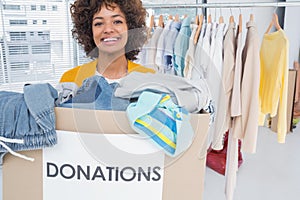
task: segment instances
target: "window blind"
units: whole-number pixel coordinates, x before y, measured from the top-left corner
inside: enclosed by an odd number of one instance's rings
[[[71,33],[72,25],[70,17],[70,5],[74,0],[0,0],[0,90],[8,90],[22,92],[24,83],[35,83],[46,82],[51,83],[55,88],[62,74],[66,71],[71,68],[90,61],[86,56],[82,49],[72,37]],[[172,9],[171,13],[170,10],[158,9],[150,10],[149,8],[148,13],[157,15],[162,14],[167,18],[168,13],[173,15],[177,14],[181,15],[189,13],[190,15],[194,16],[196,12],[195,9],[186,10],[178,9]],[[142,1],[145,3],[161,3],[161,0],[154,0],[152,1]],[[195,0],[188,0],[184,3],[195,3]]]
[[[0,0],[0,76],[0,90],[23,92],[23,88],[24,84],[29,83],[33,84],[37,83],[46,82],[52,84],[55,88],[62,74],[69,69],[89,61],[82,49],[72,37],[71,33],[72,25],[69,9],[70,5],[73,1],[63,0],[42,0],[38,1],[34,0]]]

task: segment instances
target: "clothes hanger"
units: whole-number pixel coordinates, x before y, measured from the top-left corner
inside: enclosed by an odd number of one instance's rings
[[[275,12],[273,15],[273,17],[274,25],[277,30],[280,30],[281,28],[281,27],[278,20],[278,16]]]
[[[154,25],[154,15],[151,15],[150,19],[149,28],[150,30],[153,29]]]
[[[251,9],[250,17],[250,21],[253,22],[254,20],[253,7]]]
[[[240,9],[239,20],[239,26],[238,24],[239,28],[238,26],[238,32],[241,33],[242,31],[242,17],[241,8],[238,9]]]
[[[242,14],[239,14],[239,25],[238,30],[240,34],[242,31]]]
[[[159,17],[158,26],[162,28],[164,28],[164,26],[163,15],[160,15]]]
[[[224,19],[222,15],[222,11],[220,7],[220,15],[219,20],[219,24],[224,23]]]
[[[179,16],[177,13],[175,16],[175,20],[173,21],[179,22],[180,21]]]
[[[197,14],[195,17],[195,24],[198,25],[199,25],[199,18]]]
[[[272,19],[268,27],[266,32],[265,32],[266,34],[269,33],[272,27],[275,26],[275,27],[277,30],[277,31],[281,29],[281,25],[280,27],[278,20],[278,17],[276,13],[276,11],[278,7],[278,3],[277,1],[277,5],[274,10],[273,13]]]
[[[219,19],[219,24],[224,23],[224,19],[223,16],[220,16]]]
[[[207,22],[210,23],[212,22],[211,15],[210,13],[208,16],[208,18]]]
[[[150,38],[151,33],[154,26],[154,15],[151,15],[150,20],[149,26],[147,34],[147,38]]]
[[[196,32],[194,36],[194,40],[193,41],[195,46],[197,44],[201,30],[203,22],[203,19],[204,17],[202,13],[199,17],[199,22]]]
[[[234,23],[234,18],[231,7],[230,10],[231,15],[229,19],[229,23]]]
[[[272,27],[275,26],[275,27],[277,30],[277,31],[281,29],[281,27],[278,21],[278,15],[275,13],[273,13],[272,19],[268,27],[266,33],[265,31],[266,34],[269,33]]]
[[[253,22],[254,20],[254,16],[251,12],[250,17],[250,21]]]
[[[213,17],[215,18],[212,19],[215,23],[217,18],[216,10],[218,9],[214,8],[214,16]]]

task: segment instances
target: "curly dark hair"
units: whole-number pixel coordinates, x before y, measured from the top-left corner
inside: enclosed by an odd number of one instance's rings
[[[135,60],[136,56],[139,52],[147,37],[146,32],[146,26],[145,21],[147,13],[140,0],[77,0],[71,5],[70,10],[73,23],[73,27],[72,32],[73,38],[77,40],[79,44],[83,46],[85,52],[89,57],[94,58],[98,57],[98,49],[93,39],[92,26],[92,22],[94,14],[100,11],[101,7],[105,6],[108,8],[114,8],[116,4],[125,15],[128,28],[128,30],[133,30],[128,32],[128,39],[127,43],[125,47],[125,55],[128,60]]]

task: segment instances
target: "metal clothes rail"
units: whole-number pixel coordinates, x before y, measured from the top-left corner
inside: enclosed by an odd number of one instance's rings
[[[159,8],[231,8],[238,7],[236,8],[247,7],[295,7],[300,7],[300,1],[295,1],[293,2],[253,2],[229,3],[209,3],[181,4],[149,4],[149,3],[142,5],[146,8],[154,8],[152,9]]]

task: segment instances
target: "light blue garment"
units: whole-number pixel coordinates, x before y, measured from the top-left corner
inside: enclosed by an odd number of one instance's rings
[[[185,151],[191,144],[194,136],[194,132],[191,125],[189,120],[190,116],[187,110],[173,103],[170,96],[166,94],[160,94],[152,92],[144,91],[139,97],[137,102],[131,103],[128,107],[126,111],[131,127],[138,133],[148,136],[158,147],[164,150],[166,154],[173,157],[177,156]]]
[[[16,139],[23,140],[23,144],[6,142],[2,138],[2,142],[14,151],[29,150],[38,149],[55,145],[57,141],[55,126],[55,112],[54,114],[55,101],[57,97],[57,92],[50,84],[46,83],[47,84],[41,84],[25,85],[22,93],[4,91],[0,91],[0,108],[1,112],[0,117],[0,136],[6,139]],[[0,146],[0,164],[2,163],[2,159],[8,149],[1,145]]]
[[[189,41],[191,34],[192,31],[190,26],[191,22],[191,17],[187,17],[183,19],[181,27],[179,32],[175,41],[174,47],[174,51],[175,55],[174,56],[175,60],[175,64],[174,67],[177,75],[179,76],[183,76],[183,72],[185,64],[185,59],[186,53],[189,47]]]
[[[130,102],[129,103],[129,99],[115,97],[114,92],[115,89],[118,85],[118,83],[113,83],[109,84],[105,78],[101,76],[95,75],[84,80],[82,85],[77,91],[74,97],[67,101],[63,103],[58,105],[59,107],[76,108],[86,109],[101,110],[114,110],[125,111]]]
[[[174,47],[175,41],[180,30],[181,24],[181,22],[174,21],[171,25],[168,33],[166,38],[165,39],[165,43],[166,43],[163,57],[163,61],[164,73],[169,74],[175,75],[174,62]]]

